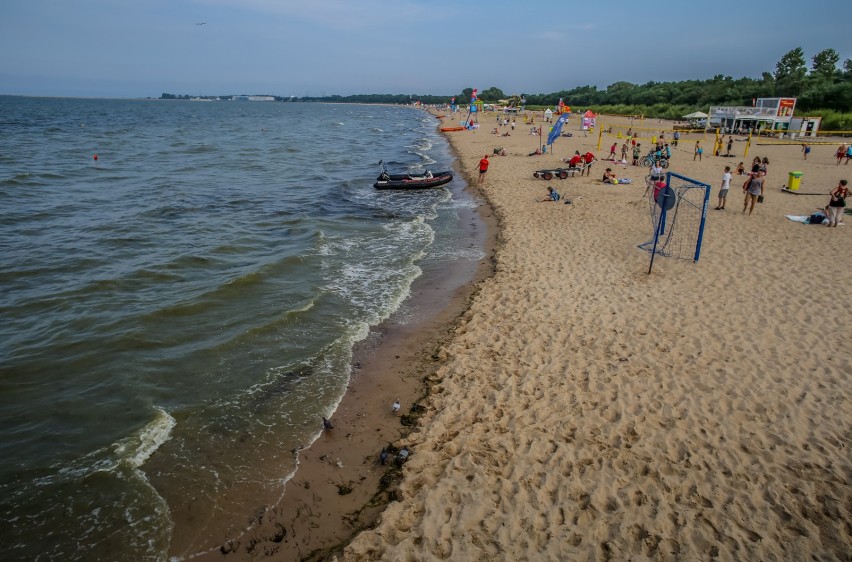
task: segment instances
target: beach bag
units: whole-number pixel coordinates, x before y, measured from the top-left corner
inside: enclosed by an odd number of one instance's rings
[[[764,201],[764,197],[763,195],[759,195],[757,199],[758,204],[759,203],[763,203]]]

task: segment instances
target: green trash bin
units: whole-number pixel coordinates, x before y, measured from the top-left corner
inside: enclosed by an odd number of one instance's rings
[[[787,189],[792,191],[799,190],[801,182],[802,172],[798,171],[789,172],[789,176]]]

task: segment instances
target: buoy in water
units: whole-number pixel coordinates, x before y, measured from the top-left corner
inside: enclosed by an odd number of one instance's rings
[[[93,158],[96,162],[98,160],[98,156],[99,155],[95,154],[94,153]]]

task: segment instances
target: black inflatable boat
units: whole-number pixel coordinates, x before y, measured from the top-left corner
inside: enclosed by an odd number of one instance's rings
[[[445,171],[434,173],[427,171],[421,174],[389,174],[385,168],[383,162],[380,162],[381,170],[376,182],[372,186],[377,189],[395,189],[399,190],[422,189],[437,187],[448,183],[453,179],[453,175],[451,171]]]

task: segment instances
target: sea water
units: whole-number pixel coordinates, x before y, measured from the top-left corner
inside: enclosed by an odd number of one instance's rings
[[[343,395],[350,375],[353,345],[405,304],[413,280],[426,270],[483,259],[481,244],[473,244],[459,223],[460,212],[476,206],[459,177],[444,188],[408,193],[373,189],[382,158],[392,172],[450,169],[454,160],[431,115],[413,108],[268,102],[49,99],[0,97],[0,539],[3,560],[165,560],[179,519],[182,531],[223,538],[281,492],[298,463],[298,450],[318,437],[320,416],[331,414]]]

